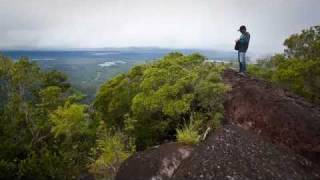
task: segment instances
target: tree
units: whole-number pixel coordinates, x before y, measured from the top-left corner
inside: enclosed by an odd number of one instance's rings
[[[286,87],[290,89],[294,92],[304,97],[313,103],[320,104],[320,26],[315,26],[308,29],[302,31],[301,33],[292,35],[287,39],[285,40],[284,44],[286,47],[284,54],[279,54],[274,56],[269,59],[263,60],[254,65],[249,65],[249,73],[262,78],[270,80],[282,86]]]
[[[0,179],[72,179],[87,168],[88,159],[91,147],[95,144],[95,126],[93,121],[88,121],[87,107],[76,102],[79,101],[79,95],[73,92],[65,74],[55,71],[44,71],[34,62],[30,61],[26,58],[22,58],[15,62],[9,58],[0,56],[0,145]]]
[[[289,38],[285,40],[284,45],[286,46],[285,53],[289,58],[296,58],[306,60],[320,60],[320,26],[313,26],[308,29],[304,30],[299,34],[295,34],[290,36]]]
[[[186,56],[180,53],[171,53],[160,60],[146,65],[137,66],[127,73],[114,78],[103,85],[98,94],[94,105],[101,114],[107,126],[125,131],[131,136],[135,138],[137,149],[140,150],[152,145],[160,143],[166,140],[172,140],[175,138],[176,128],[190,120],[191,114],[197,113],[205,123],[213,119],[214,113],[223,111],[222,105],[224,94],[228,89],[221,81],[220,73],[224,68],[220,65],[212,65],[204,64],[205,57],[198,54],[194,54]]]

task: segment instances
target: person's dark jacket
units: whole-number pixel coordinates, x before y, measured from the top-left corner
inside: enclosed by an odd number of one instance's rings
[[[250,39],[250,35],[249,32],[246,32],[242,34],[239,40],[239,50],[237,51],[242,52],[246,52],[249,46]]]

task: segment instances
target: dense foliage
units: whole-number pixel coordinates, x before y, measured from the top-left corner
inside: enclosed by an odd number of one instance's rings
[[[280,85],[288,88],[300,95],[311,101],[311,102],[319,104],[320,102],[320,26],[315,26],[303,31],[299,34],[295,34],[286,39],[284,44],[286,47],[284,54],[279,54],[267,59],[262,60],[258,61],[256,65],[249,65],[248,69],[250,73],[254,75],[265,79],[270,80]]]
[[[137,66],[133,68],[127,73],[116,77],[102,86],[94,104],[95,108],[100,112],[106,124],[115,130],[120,130],[135,138],[135,144],[138,150],[169,140],[175,139],[176,132],[176,128],[181,127],[192,119],[195,121],[201,121],[199,128],[199,132],[203,132],[207,126],[213,126],[214,118],[221,119],[223,108],[222,101],[223,103],[224,95],[228,88],[221,82],[220,74],[223,69],[223,65],[211,64],[205,64],[205,58],[198,54],[194,54],[187,56],[177,53],[171,53],[160,60],[153,63]]]
[[[76,102],[81,99],[81,95],[72,90],[65,75],[56,71],[41,71],[38,65],[23,58],[15,62],[10,59],[1,56],[0,59],[0,156],[0,179],[71,179],[85,169],[88,159],[86,158],[90,152],[90,148],[94,146],[95,138],[94,122],[88,118],[87,107]]]
[[[311,27],[308,29],[304,30],[300,33],[291,35],[288,39],[285,40],[284,44],[286,47],[285,51],[285,55],[289,57],[290,58],[296,58],[304,60],[320,60],[320,26],[313,26],[315,27]]]
[[[213,128],[218,126],[222,117],[224,93],[229,89],[221,82],[220,74],[224,67],[216,64],[206,64],[203,56],[196,54],[185,56],[179,53],[171,53],[160,60],[149,64],[136,66],[127,73],[119,75],[108,81],[101,87],[93,106],[85,105],[80,103],[84,96],[70,86],[65,75],[57,71],[42,71],[36,63],[25,58],[15,61],[3,56],[0,56],[0,179],[74,179],[89,172],[99,178],[110,177],[114,176],[119,167],[120,163],[138,149],[142,149],[167,140],[175,140],[178,131],[177,140],[186,143],[194,143],[199,141],[200,135],[209,127]],[[185,126],[192,122],[192,126]]]

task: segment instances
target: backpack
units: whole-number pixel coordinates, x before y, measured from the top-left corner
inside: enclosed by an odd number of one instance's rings
[[[240,47],[240,41],[237,41],[235,45],[234,49],[238,51]]]

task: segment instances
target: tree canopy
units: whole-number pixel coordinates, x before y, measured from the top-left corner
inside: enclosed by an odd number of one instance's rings
[[[23,58],[16,61],[1,55],[0,59],[0,179],[74,179],[89,171],[97,177],[110,177],[114,176],[122,161],[131,155],[136,149],[140,150],[165,141],[176,141],[177,128],[184,135],[182,139],[190,140],[188,135],[193,133],[198,140],[201,133],[205,131],[207,127],[217,127],[222,118],[224,94],[229,88],[222,83],[220,75],[224,67],[223,65],[205,63],[205,57],[198,54],[194,54],[186,56],[180,53],[171,53],[161,59],[154,62],[133,67],[129,72],[116,76],[102,85],[92,106],[79,103],[84,96],[72,87],[69,83],[66,75],[58,71],[51,71],[43,70],[33,61]],[[179,129],[192,122],[193,127],[188,133]]]
[[[15,61],[1,55],[0,60],[0,162],[0,179],[61,179],[70,178],[83,170],[88,162],[86,158],[95,142],[95,133],[87,133],[95,128],[90,128],[90,123],[87,119],[86,106],[78,104],[74,99],[75,93],[67,81],[67,77],[62,73],[57,71],[42,71],[37,64],[25,58]]]
[[[218,65],[205,64],[205,57],[198,54],[193,54],[188,56],[178,53],[171,53],[160,60],[149,64],[141,65],[134,67],[127,73],[116,77],[102,86],[97,96],[94,106],[101,114],[106,124],[113,128],[127,131],[132,136],[136,138],[136,145],[138,149],[143,149],[151,145],[153,145],[175,138],[175,129],[185,123],[189,122],[192,117],[200,119],[207,123],[213,119],[215,113],[221,113],[223,109],[222,105],[224,94],[228,89],[221,81],[220,74],[224,66]]]

